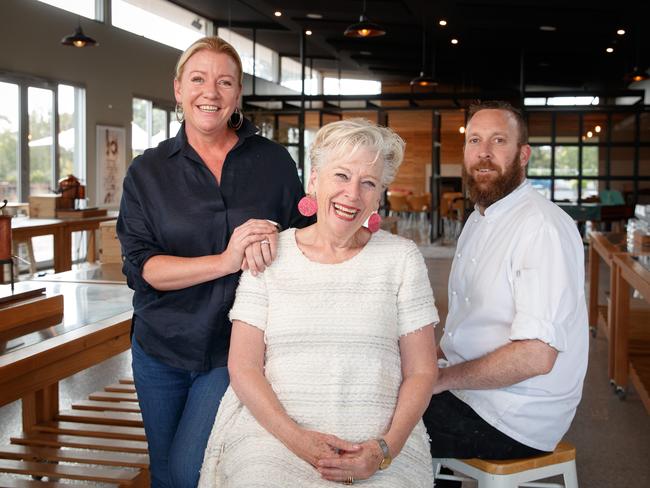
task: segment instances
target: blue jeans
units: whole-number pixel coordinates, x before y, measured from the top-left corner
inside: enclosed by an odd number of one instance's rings
[[[132,368],[149,449],[151,484],[152,488],[194,488],[197,484],[206,446],[221,399],[229,384],[229,375],[226,367],[216,368],[206,372],[194,372],[172,367],[145,353],[133,337],[132,346]]]

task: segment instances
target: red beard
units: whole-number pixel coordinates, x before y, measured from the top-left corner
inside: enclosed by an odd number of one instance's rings
[[[463,179],[467,187],[470,199],[476,204],[481,207],[486,208],[507,195],[517,188],[521,183],[525,176],[524,167],[520,163],[518,152],[504,170],[493,164],[490,160],[482,159],[467,171],[464,164],[462,169]],[[483,175],[475,171],[479,169],[487,169],[494,170],[497,174],[491,173]]]

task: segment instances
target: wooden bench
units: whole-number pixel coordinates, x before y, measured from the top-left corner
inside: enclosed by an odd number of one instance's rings
[[[64,488],[74,486],[64,480],[102,488],[148,487],[150,482],[148,451],[141,416],[131,379],[126,379],[105,388],[104,394],[114,395],[111,400],[105,402],[90,400],[79,402],[74,409],[60,411],[53,421],[41,422],[33,426],[30,432],[11,437],[11,446],[0,446],[0,473],[8,473],[14,477],[0,475],[0,488]]]

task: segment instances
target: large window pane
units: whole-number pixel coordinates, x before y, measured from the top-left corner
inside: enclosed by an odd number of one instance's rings
[[[212,30],[211,23],[205,18],[199,16],[166,0],[111,0],[111,16],[113,25],[133,33],[164,44],[183,50],[200,38],[210,34]]]
[[[255,46],[255,75],[260,78],[275,82],[277,81],[277,74],[279,59],[279,55],[274,51],[258,43]]]
[[[54,175],[54,152],[53,135],[54,131],[53,118],[53,104],[54,94],[51,90],[32,87],[28,87],[29,140],[29,179],[30,195],[48,193],[51,188],[55,188]]]
[[[582,194],[581,196],[582,200],[589,198],[597,197],[599,193],[599,184],[598,180],[582,180]]]
[[[153,108],[152,132],[151,141],[151,147],[155,147],[161,142],[167,138],[167,128],[166,111],[162,109],[157,108]]]
[[[231,29],[219,28],[218,32],[220,37],[224,39],[234,47],[241,59],[244,73],[251,74],[253,73],[253,54],[254,45],[253,41],[242,35],[235,32]]]
[[[600,147],[596,146],[583,146],[583,157],[582,174],[585,176],[599,176],[599,161]]]
[[[302,65],[298,62],[288,57],[281,57],[281,85],[293,90],[297,92],[301,92],[302,86],[301,80],[302,78]],[[305,88],[307,94],[308,84],[306,82]]]
[[[85,181],[85,140],[84,136],[85,106],[85,90],[67,85],[58,85],[58,105],[59,127],[58,141],[59,145],[59,175],[64,176],[72,174]]]
[[[535,189],[545,197],[548,199],[551,199],[551,179],[532,179],[531,184],[533,187]]]
[[[551,146],[534,146],[532,149],[531,157],[528,164],[527,174],[531,176],[546,176],[551,175]]]
[[[556,176],[573,176],[578,174],[578,147],[574,146],[555,146],[555,172]]]
[[[132,154],[133,158],[143,153],[145,149],[149,148],[148,129],[148,115],[151,109],[151,102],[147,100],[136,98],[134,98],[132,102],[133,117],[132,122]]]
[[[19,109],[18,105],[19,95],[19,87],[14,84],[0,82],[0,122],[0,200],[6,199],[10,201],[18,201],[18,141]]]
[[[96,8],[98,3],[97,0],[37,0],[39,1],[68,11],[91,19],[102,20],[98,15],[99,13]]]
[[[568,201],[573,202],[577,201],[578,197],[578,193],[577,189],[578,185],[578,180],[570,179],[572,180],[559,179],[554,181],[554,197],[555,201]]]

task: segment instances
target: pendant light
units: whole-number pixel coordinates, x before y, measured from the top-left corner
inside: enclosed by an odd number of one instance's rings
[[[416,86],[426,87],[437,86],[438,83],[435,77],[435,50],[432,48],[432,65],[431,76],[425,74],[426,54],[426,24],[423,24],[422,37],[422,62],[420,75],[410,81],[411,90]]]
[[[79,23],[73,34],[66,36],[61,40],[61,45],[71,46],[79,48],[97,46],[98,42],[92,38],[85,35]]]
[[[624,77],[625,82],[637,82],[646,80],[650,79],[647,70],[643,70],[639,68],[639,53],[640,49],[639,42],[639,30],[638,25],[635,31],[635,65],[631,73],[627,73]]]
[[[344,36],[355,38],[365,38],[382,36],[386,34],[386,30],[381,26],[370,21],[366,16],[366,1],[363,0],[363,9],[358,22],[348,26],[344,33]]]

